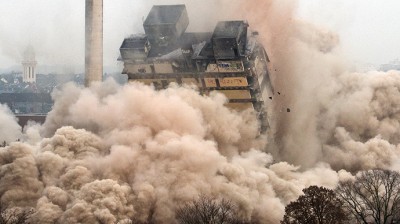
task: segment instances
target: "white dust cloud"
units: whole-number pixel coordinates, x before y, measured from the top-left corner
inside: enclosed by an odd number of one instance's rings
[[[0,145],[3,145],[4,143],[15,141],[21,137],[21,128],[18,123],[17,119],[14,116],[12,112],[8,107],[7,105],[0,104]]]

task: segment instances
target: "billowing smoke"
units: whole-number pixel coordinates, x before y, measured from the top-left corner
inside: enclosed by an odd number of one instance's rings
[[[0,150],[0,192],[2,205],[13,207],[34,207],[34,212],[31,218],[33,223],[123,223],[136,222],[175,223],[175,208],[204,194],[212,197],[229,199],[240,207],[240,216],[265,223],[280,223],[286,203],[297,198],[303,188],[313,184],[334,188],[340,179],[349,177],[358,170],[399,166],[399,123],[400,73],[392,71],[387,73],[372,72],[364,74],[346,72],[346,65],[338,47],[340,40],[335,34],[292,17],[296,2],[287,0],[257,0],[225,5],[232,14],[248,19],[251,27],[256,27],[271,59],[271,77],[275,91],[269,110],[271,126],[267,137],[259,136],[256,119],[252,111],[236,112],[223,107],[226,100],[222,95],[200,96],[194,89],[175,86],[159,91],[136,83],[120,86],[109,80],[86,89],[70,84],[53,93],[55,104],[44,125],[28,127],[19,142],[14,142]],[[244,15],[237,14],[245,11],[253,13]]]
[[[321,126],[319,129],[320,138],[323,142],[322,151],[325,160],[331,163],[333,167],[345,168],[348,170],[370,169],[375,167],[384,168],[389,168],[393,162],[399,160],[400,109],[399,98],[400,100],[400,73],[396,71],[391,71],[386,73],[380,72],[370,72],[365,74],[353,73],[354,74],[344,73],[337,77],[337,82],[332,87],[332,91],[326,100],[329,100],[330,104],[320,110],[319,117]],[[325,122],[327,117],[330,122]]]

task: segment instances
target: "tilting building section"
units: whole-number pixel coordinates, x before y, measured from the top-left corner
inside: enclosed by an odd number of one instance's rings
[[[143,24],[146,34],[136,34],[123,40],[120,50],[121,55],[120,59],[124,62],[123,74],[128,74],[128,80],[153,85],[157,89],[167,88],[170,83],[196,85],[201,94],[207,95],[212,91],[217,91],[225,95],[229,100],[226,106],[240,110],[252,108],[257,112],[263,131],[267,128],[268,124],[265,112],[266,102],[272,92],[267,65],[269,60],[264,48],[257,41],[257,32],[248,32],[248,25],[246,21],[222,21],[218,22],[213,32],[185,32],[189,22],[185,5],[157,5],[152,8]]]

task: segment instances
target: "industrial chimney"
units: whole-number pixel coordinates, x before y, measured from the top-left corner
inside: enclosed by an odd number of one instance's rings
[[[98,81],[102,81],[103,71],[103,0],[86,0],[85,17],[85,84],[87,87],[91,85],[92,82]]]

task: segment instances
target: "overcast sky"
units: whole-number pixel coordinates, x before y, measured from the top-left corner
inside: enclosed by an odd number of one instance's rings
[[[342,46],[350,60],[379,64],[388,62],[400,58],[400,0],[300,0],[298,12],[299,16],[313,22],[327,27],[339,34]]]
[[[39,64],[69,66],[83,64],[84,52],[84,12],[85,0],[0,0],[0,68],[4,68],[19,64],[21,60],[21,55],[27,45],[32,45],[35,49]],[[400,57],[400,0],[299,0],[297,15],[300,18],[330,29],[338,34],[346,54],[351,61],[368,62],[378,64],[387,62]],[[204,0],[200,1],[188,0],[104,0],[104,60],[105,66],[117,66],[118,49],[124,37],[135,32],[142,32],[142,20],[147,14],[153,4],[187,3],[188,12],[190,16],[199,15],[210,10],[215,10],[214,14],[218,17],[219,12],[215,9],[220,7],[219,0]],[[190,19],[191,27],[206,26],[204,18],[200,20]]]

